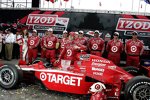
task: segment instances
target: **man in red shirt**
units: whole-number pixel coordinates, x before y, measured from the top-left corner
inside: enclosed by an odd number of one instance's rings
[[[89,39],[88,43],[89,49],[91,54],[99,56],[103,56],[102,55],[104,51],[105,43],[104,45],[104,41],[101,37],[100,39],[99,33],[100,34],[98,30],[97,29],[94,33],[94,37],[90,39]]]
[[[28,59],[30,64],[33,63],[31,62],[37,58],[38,50],[38,46],[40,42],[40,38],[37,34],[37,32],[38,31],[34,30],[33,29],[32,36],[29,37],[27,42],[28,48]]]
[[[73,32],[68,33],[71,34],[69,36],[69,40],[70,40],[65,46],[60,54],[58,61],[57,59],[57,64],[59,62],[60,64],[61,59],[66,60],[70,60],[72,65],[74,62],[74,61],[78,60],[77,59],[78,50],[86,50],[86,46],[80,44],[74,43],[75,35],[75,33]]]
[[[123,44],[119,39],[119,33],[118,32],[114,32],[113,39],[108,42],[106,48],[106,49],[108,53],[108,59],[114,62],[114,64],[119,65],[120,65],[120,54],[122,53],[123,49]]]
[[[59,51],[60,53],[63,49],[66,43],[67,44],[69,41],[68,36],[68,32],[67,31],[63,31],[63,37],[64,38],[60,39],[59,43],[60,45]]]
[[[44,36],[42,37],[40,45],[41,45],[41,58],[45,58],[46,56],[46,48],[44,46],[44,41],[47,37],[48,35],[48,31],[46,31]]]
[[[140,54],[141,56],[144,50],[144,45],[137,37],[138,33],[134,31],[133,33],[132,31],[132,39],[128,40],[125,45],[125,51],[127,55],[127,57],[126,62],[127,66],[133,66],[138,67],[140,62],[139,58]]]
[[[54,35],[53,34],[53,29],[51,28],[46,31],[48,31],[48,35],[44,41],[44,46],[46,49],[46,58],[51,60],[49,61],[53,64],[55,62],[56,58],[56,46],[58,42],[58,38]]]

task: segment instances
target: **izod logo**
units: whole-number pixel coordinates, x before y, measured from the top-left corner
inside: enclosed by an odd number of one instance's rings
[[[136,31],[145,32],[149,32],[150,30],[150,20],[142,19],[132,19],[124,18],[120,18],[118,21],[117,25],[116,30],[129,31]]]

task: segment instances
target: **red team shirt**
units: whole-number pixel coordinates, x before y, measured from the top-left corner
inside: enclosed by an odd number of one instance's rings
[[[52,35],[53,36],[47,36],[44,42],[44,46],[48,49],[55,49],[56,47],[56,43],[58,42],[58,38],[56,36]]]
[[[76,60],[76,56],[75,58],[76,54],[78,54],[78,50],[75,48],[73,47],[78,46],[80,47],[80,50],[86,50],[86,47],[84,45],[78,44],[71,42],[70,42],[66,44],[62,52],[61,53],[59,58],[62,59],[75,61]]]
[[[66,44],[69,43],[69,39],[67,38],[62,38],[62,40],[61,38],[59,42],[60,44],[60,52],[61,52]]]
[[[30,36],[28,39],[27,45],[29,46],[27,47],[31,46],[29,47],[34,48],[38,46],[40,39],[40,37],[36,36],[37,37],[33,36]]]
[[[134,41],[131,39],[127,41],[126,44],[126,50],[127,54],[131,55],[129,54],[134,55],[140,55],[140,53],[142,49],[144,44],[139,40],[138,39],[135,41]]]
[[[119,53],[120,54],[123,50],[123,43],[119,40],[118,39],[116,43],[114,40],[110,40],[107,45],[107,51],[110,53]]]
[[[92,51],[101,51],[103,49],[104,45],[104,40],[101,38],[91,38],[89,41],[89,49]]]
[[[79,43],[86,46],[87,45],[87,41],[86,38],[82,37],[83,38],[79,38]]]
[[[40,43],[42,49],[44,46],[44,41],[47,37],[48,36],[43,36],[41,40],[41,45]]]

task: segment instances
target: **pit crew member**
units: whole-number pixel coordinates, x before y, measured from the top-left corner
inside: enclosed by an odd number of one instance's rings
[[[132,39],[128,40],[125,45],[125,51],[127,56],[126,60],[126,64],[127,66],[131,66],[138,67],[140,62],[140,58],[139,58],[141,54],[142,56],[142,54],[144,50],[144,44],[136,37],[138,37],[138,33],[135,31],[133,32],[132,33]]]
[[[114,64],[119,65],[120,65],[120,54],[122,53],[123,49],[123,44],[119,39],[119,33],[118,32],[114,32],[113,39],[108,42],[106,48],[106,49],[108,53],[108,59],[114,62]]]
[[[28,44],[28,56],[29,64],[31,64],[33,60],[35,60],[37,58],[38,50],[38,46],[40,42],[40,38],[41,37],[37,36],[37,31],[35,30],[32,31],[32,37],[31,35],[28,39],[27,46]]]
[[[100,35],[99,37],[100,33],[98,30],[95,30],[94,35],[94,37],[90,39],[89,38],[88,45],[89,49],[91,54],[99,56],[103,56],[102,55],[104,51],[104,47],[105,47],[104,41],[101,37],[100,39]]]
[[[46,59],[49,60],[50,58],[50,62],[53,64],[55,62],[56,58],[56,47],[58,43],[59,45],[58,40],[58,38],[54,35],[53,34],[53,30],[54,29],[50,28],[47,30],[48,34],[48,35],[44,41],[44,46],[46,49]]]

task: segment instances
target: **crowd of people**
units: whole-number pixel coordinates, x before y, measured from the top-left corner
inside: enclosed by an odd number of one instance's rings
[[[120,65],[120,57],[122,52],[125,51],[125,52],[127,56],[127,61],[126,59],[127,66],[134,66],[138,67],[140,62],[139,59],[140,55],[142,55],[144,49],[143,46],[144,44],[138,39],[138,35],[136,31],[132,32],[132,39],[128,40],[125,44],[125,46],[119,39],[119,32],[114,32],[112,40],[108,41],[107,45],[105,47],[105,43],[104,41],[100,36],[102,33],[97,30],[93,31],[94,35],[94,37],[88,38],[84,36],[84,31],[75,32],[71,32],[63,31],[62,37],[63,38],[59,39],[53,34],[53,29],[51,28],[47,30],[46,29],[44,36],[41,38],[39,37],[37,31],[33,29],[30,36],[27,29],[23,29],[17,30],[16,34],[12,34],[11,29],[6,29],[4,33],[1,29],[0,32],[0,48],[1,58],[2,56],[2,49],[4,49],[5,53],[5,57],[3,57],[7,60],[11,60],[13,56],[17,58],[25,61],[29,63],[30,64],[34,60],[37,58],[39,50],[38,47],[40,47],[41,48],[40,53],[41,53],[41,57],[48,60],[55,66],[57,66],[59,62],[60,63],[62,59],[71,61],[72,64],[76,59],[76,55],[79,53],[88,53],[99,56],[102,56],[105,50],[108,53],[107,58],[112,61],[117,65]]]

